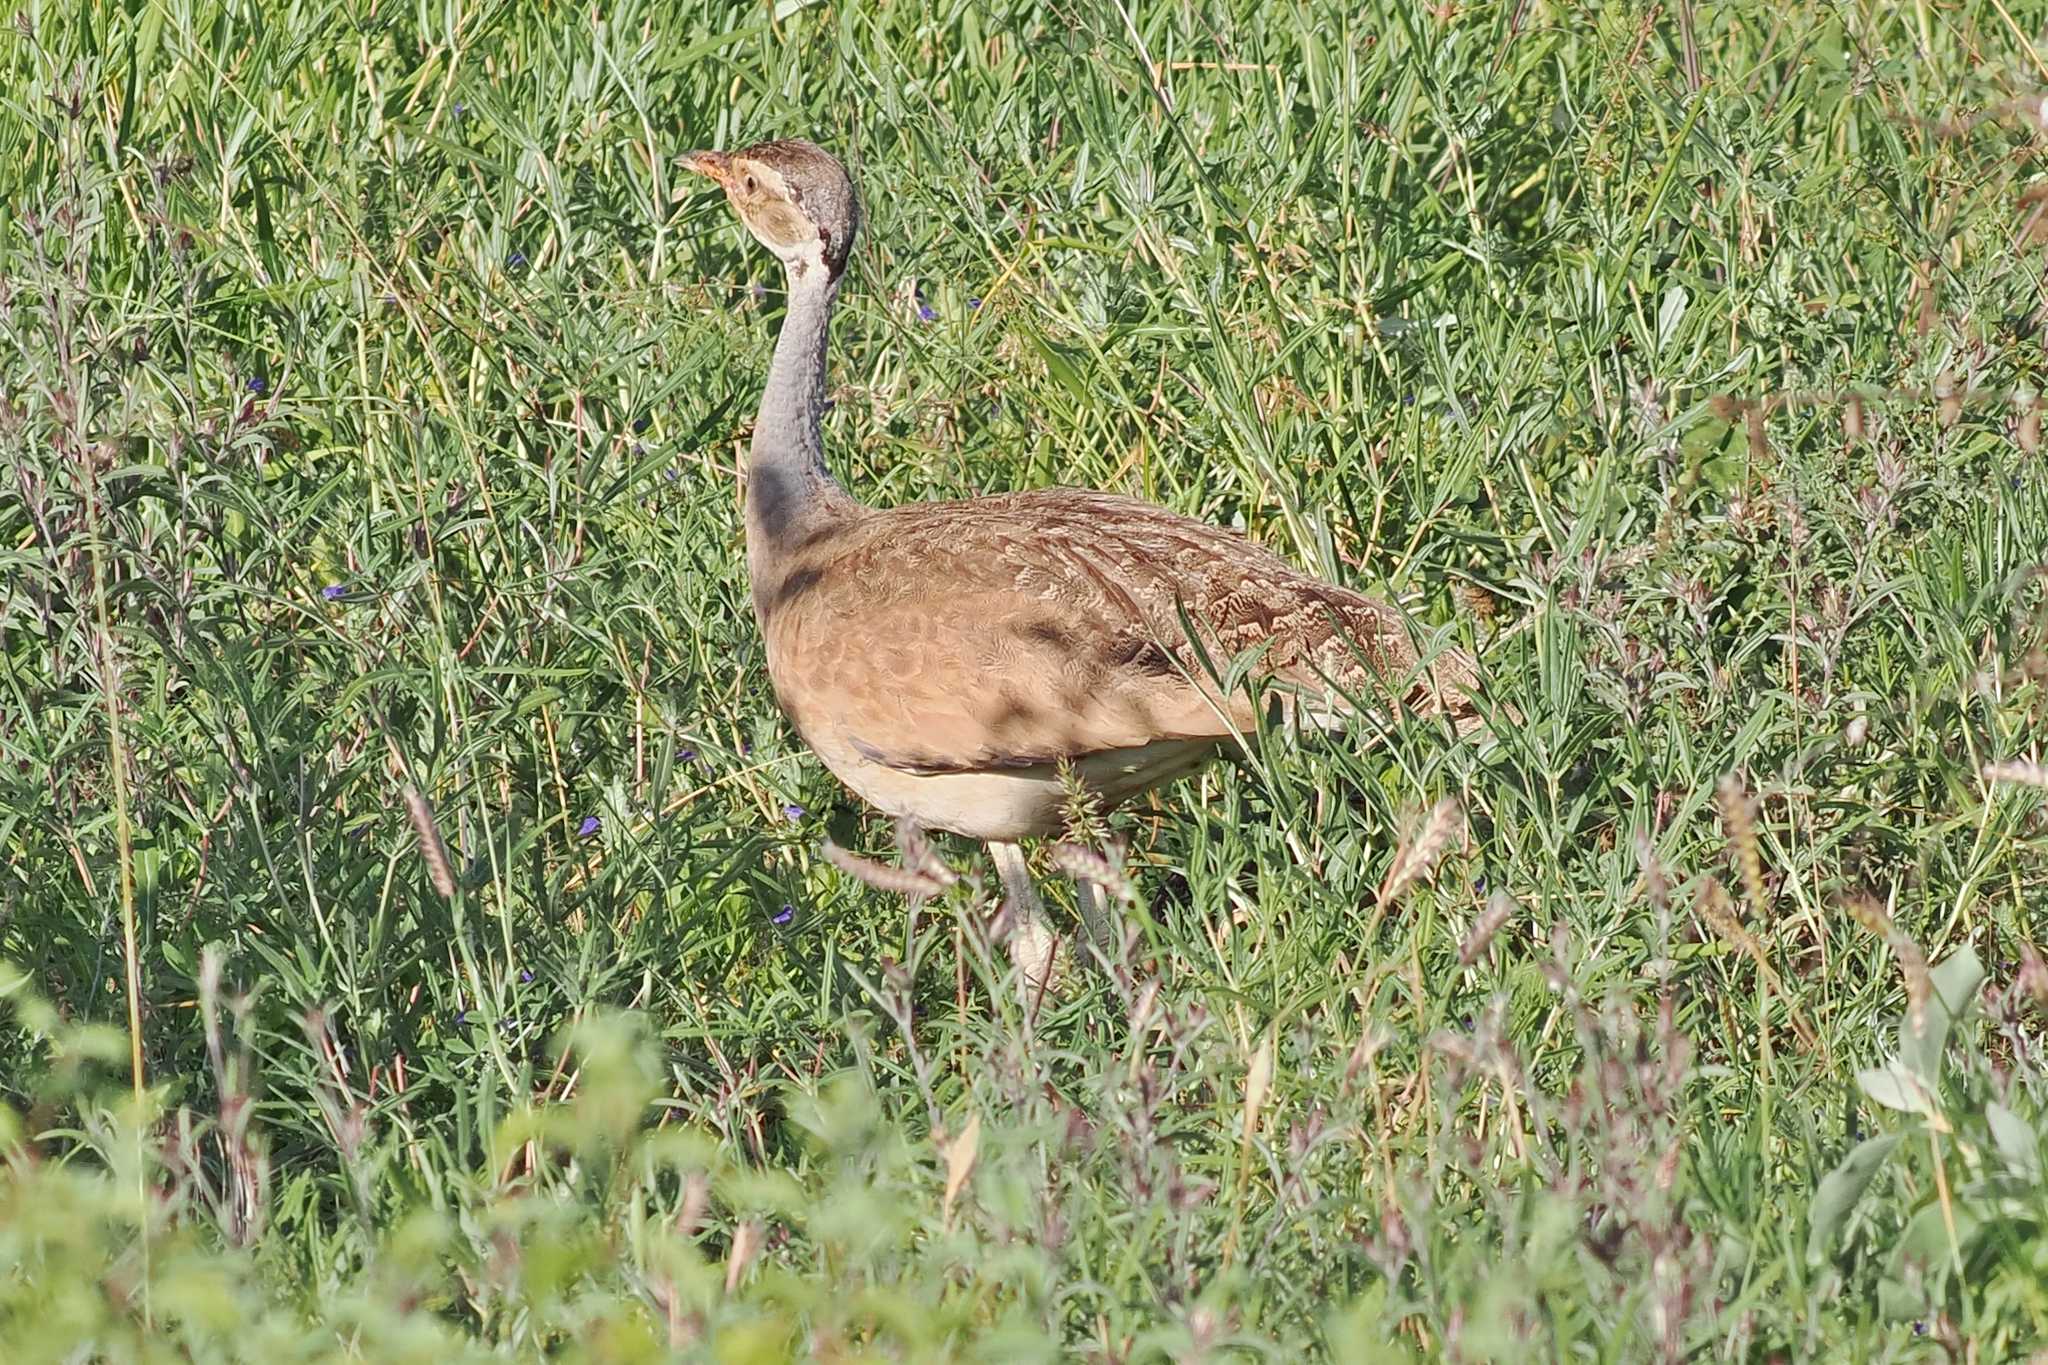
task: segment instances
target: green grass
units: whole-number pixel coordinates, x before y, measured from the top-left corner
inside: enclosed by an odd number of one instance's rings
[[[903,1359],[2018,1359],[2048,1343],[2043,1032],[2048,790],[1983,768],[2038,757],[2048,710],[2048,466],[2009,395],[2043,387],[2044,254],[2031,220],[2048,21],[2038,4],[1639,6],[1159,3],[617,4],[606,14],[457,0],[413,7],[143,1],[26,7],[0,47],[0,985],[0,1353],[10,1360]],[[878,503],[1065,482],[1124,490],[1242,529],[1321,573],[1390,594],[1483,658],[1502,723],[1489,750],[1422,720],[1298,748],[1277,739],[1111,818],[1136,886],[1130,951],[1027,1020],[986,937],[994,881],[969,845],[938,846],[970,879],[915,914],[824,862],[824,838],[888,858],[890,835],[811,759],[774,709],[744,588],[735,469],[779,312],[773,265],[670,160],[683,149],[800,132],[848,156],[869,210],[835,335],[830,457],[851,489]],[[1376,895],[1424,811],[1457,798],[1465,834],[1403,895]],[[401,793],[431,801],[458,891],[437,893]],[[1844,437],[1848,390],[1870,393],[1861,439]]]

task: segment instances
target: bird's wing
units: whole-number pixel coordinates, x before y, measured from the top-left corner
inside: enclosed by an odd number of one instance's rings
[[[1258,674],[1342,708],[1342,696],[1429,708],[1459,706],[1473,685],[1469,662],[1447,651],[1420,675],[1405,621],[1393,607],[1311,578],[1237,535],[1129,498],[1053,489],[952,503],[915,504],[876,512],[796,553],[782,579],[760,598],[777,694],[808,739],[823,729],[877,763],[912,772],[962,771],[1041,764],[1170,739],[1217,739],[1253,726],[1252,703],[1242,690],[1226,693],[1210,679],[1252,649]]]

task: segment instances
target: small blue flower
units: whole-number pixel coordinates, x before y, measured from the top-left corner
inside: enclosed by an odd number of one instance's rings
[[[260,396],[266,393],[268,389],[267,379],[262,376],[253,376],[246,381],[246,387],[249,392]]]
[[[519,980],[522,984],[532,983],[535,974],[529,969],[520,971]]]
[[[921,321],[930,322],[936,319],[937,314],[928,304],[920,303],[918,309],[918,314]]]
[[[650,420],[647,416],[643,415],[634,419],[631,425],[632,431],[636,434],[644,433],[648,428]]]
[[[465,117],[468,111],[466,103],[458,101],[453,106],[452,112],[455,119],[461,119]]]
[[[794,910],[792,904],[784,903],[779,911],[771,917],[772,922],[779,926],[787,925],[793,920]]]
[[[677,759],[680,762],[691,762],[697,758],[697,752],[692,748],[685,748],[678,752]]]
[[[579,837],[588,837],[597,833],[602,828],[602,820],[596,816],[588,816],[582,821],[578,831]]]
[[[791,802],[782,807],[785,818],[793,822],[803,819],[807,813],[804,807],[799,804]]]
[[[509,258],[508,264],[515,269],[524,267],[527,263],[527,258],[523,251],[514,251]]]
[[[967,301],[967,305],[970,310],[978,310],[982,305],[982,300],[977,297],[970,297]]]
[[[466,1023],[468,1010],[463,1009],[457,1011],[452,1022],[459,1026]]]
[[[321,594],[324,600],[331,602],[340,600],[345,594],[345,588],[339,584],[329,584],[324,587]]]

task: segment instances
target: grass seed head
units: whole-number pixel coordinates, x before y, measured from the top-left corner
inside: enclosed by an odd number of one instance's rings
[[[2031,997],[2039,1008],[2048,1010],[2048,964],[2044,964],[2042,957],[2030,943],[2022,941],[2019,948],[2020,968],[2015,980],[2015,987],[2019,992]]]
[[[947,883],[927,871],[889,866],[850,851],[827,838],[821,848],[822,855],[828,863],[871,888],[890,894],[919,899],[936,896],[944,890]]]
[[[1055,866],[1071,878],[1088,881],[1125,904],[1135,901],[1136,891],[1123,869],[1121,856],[1111,857],[1076,843],[1062,842],[1053,845],[1050,855]]]
[[[1448,846],[1455,832],[1462,827],[1463,815],[1461,806],[1455,798],[1446,797],[1436,803],[1413,839],[1402,844],[1378,893],[1380,905],[1390,905],[1417,882],[1426,878]]]
[[[1708,876],[1702,884],[1697,904],[1701,916],[1713,931],[1731,945],[1762,965],[1764,961],[1761,946],[1756,939],[1742,924],[1736,914],[1734,903],[1725,888],[1716,877]]]
[[[1720,807],[1731,856],[1735,863],[1752,916],[1761,919],[1768,915],[1768,905],[1763,875],[1760,842],[1757,826],[1757,805],[1738,775],[1730,773],[1722,779],[1717,790],[1717,801]]]
[[[1986,763],[1982,769],[1982,776],[1987,783],[2006,783],[2048,788],[2048,764],[2030,760],[2010,760]]]
[[[1461,966],[1470,966],[1484,954],[1495,936],[1506,923],[1520,908],[1518,902],[1503,889],[1497,887],[1491,894],[1486,909],[1478,919],[1460,946],[1459,961]]]
[[[445,844],[428,801],[415,787],[408,785],[403,790],[403,799],[417,836],[422,858],[432,885],[444,899],[452,899],[457,889]]]

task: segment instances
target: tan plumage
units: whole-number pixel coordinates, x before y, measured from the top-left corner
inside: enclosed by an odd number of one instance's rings
[[[1258,672],[1302,695],[1313,710],[1346,709],[1350,697],[1371,704],[1460,705],[1472,681],[1469,664],[1447,652],[1421,677],[1406,625],[1394,608],[1309,577],[1239,536],[1133,499],[1058,487],[970,500],[853,511],[756,568],[755,597],[777,696],[805,739],[848,785],[891,813],[980,838],[1009,840],[1057,832],[1061,802],[1055,766],[1064,759],[1094,770],[1104,797],[1120,800],[1161,779],[1134,785],[1117,756],[1167,742],[1189,761],[1161,768],[1168,778],[1257,723],[1248,688],[1224,693],[1214,682],[1241,652],[1258,650]],[[990,773],[1009,777],[1007,784],[909,783],[872,770],[919,777]],[[1018,782],[1042,787],[1034,801]]]
[[[754,600],[777,698],[807,743],[852,790],[889,814],[990,841],[1015,901],[1025,901],[1026,976],[1042,982],[1048,945],[1015,841],[1059,829],[1064,763],[1111,804],[1177,776],[1256,723],[1250,689],[1216,684],[1246,654],[1303,719],[1322,720],[1358,705],[1467,712],[1475,678],[1470,660],[1450,649],[1422,664],[1402,614],[1388,604],[1313,579],[1238,535],[1127,497],[1063,488],[875,510],[856,503],[825,472],[819,440],[827,320],[858,222],[857,201],[843,167],[812,144],[783,140],[732,153],[689,153],[683,163],[719,182],[747,227],[786,264],[791,297],[749,457],[748,557]]]

